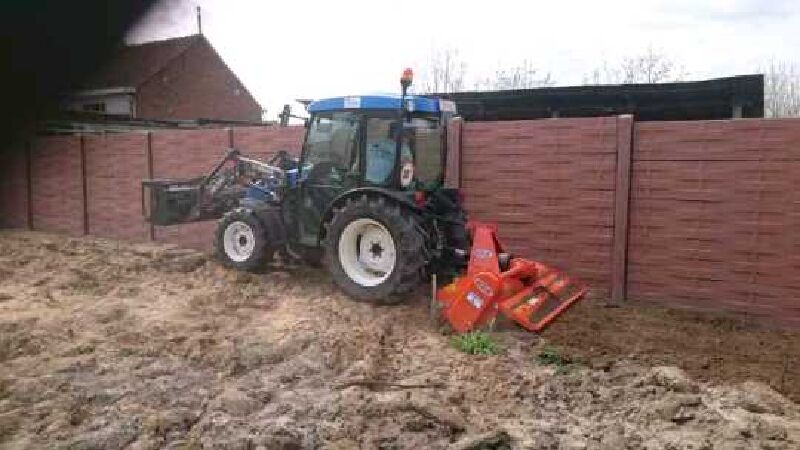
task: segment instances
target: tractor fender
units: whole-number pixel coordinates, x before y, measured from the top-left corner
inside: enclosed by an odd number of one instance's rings
[[[286,244],[288,239],[286,227],[283,221],[283,216],[281,207],[259,199],[246,197],[240,200],[240,206],[247,209],[251,210],[264,227],[269,239],[269,245],[274,248],[278,248]]]
[[[345,203],[347,199],[355,195],[366,193],[369,194],[382,196],[397,202],[416,212],[422,211],[413,201],[402,193],[397,191],[379,187],[361,187],[352,189],[342,193],[331,201],[323,215],[320,223],[318,241],[320,242],[324,239],[325,229],[324,225],[332,219],[335,209]]]

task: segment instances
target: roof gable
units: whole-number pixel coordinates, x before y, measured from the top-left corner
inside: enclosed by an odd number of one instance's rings
[[[96,89],[114,87],[135,87],[139,86],[166,67],[170,62],[182,54],[194,44],[205,39],[201,34],[182,37],[123,47],[109,58],[96,73],[83,83],[83,89]]]

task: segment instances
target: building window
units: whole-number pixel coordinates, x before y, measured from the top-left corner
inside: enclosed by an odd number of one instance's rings
[[[103,113],[106,111],[105,104],[104,102],[100,102],[96,103],[86,103],[82,105],[82,110],[88,112],[92,112]]]

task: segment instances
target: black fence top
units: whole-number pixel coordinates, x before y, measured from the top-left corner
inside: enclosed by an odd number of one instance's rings
[[[497,120],[518,120],[560,117],[587,117],[632,114],[640,121],[671,120],[703,120],[724,119],[736,117],[755,118],[764,117],[764,79],[762,74],[730,77],[699,81],[650,84],[596,85],[557,87],[517,90],[465,92],[436,94],[441,97],[455,100],[459,113],[466,120],[492,121]]]

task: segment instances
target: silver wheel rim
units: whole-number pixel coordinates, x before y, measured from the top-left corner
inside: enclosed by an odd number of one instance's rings
[[[397,258],[394,240],[386,227],[376,220],[364,218],[351,221],[344,229],[339,239],[338,246],[338,254],[340,263],[344,271],[351,280],[360,286],[371,287],[383,283],[391,274],[395,267]]]
[[[226,228],[223,235],[223,246],[227,257],[234,262],[241,262],[245,261],[251,257],[255,248],[255,235],[252,228],[246,223],[241,221],[233,221]]]

